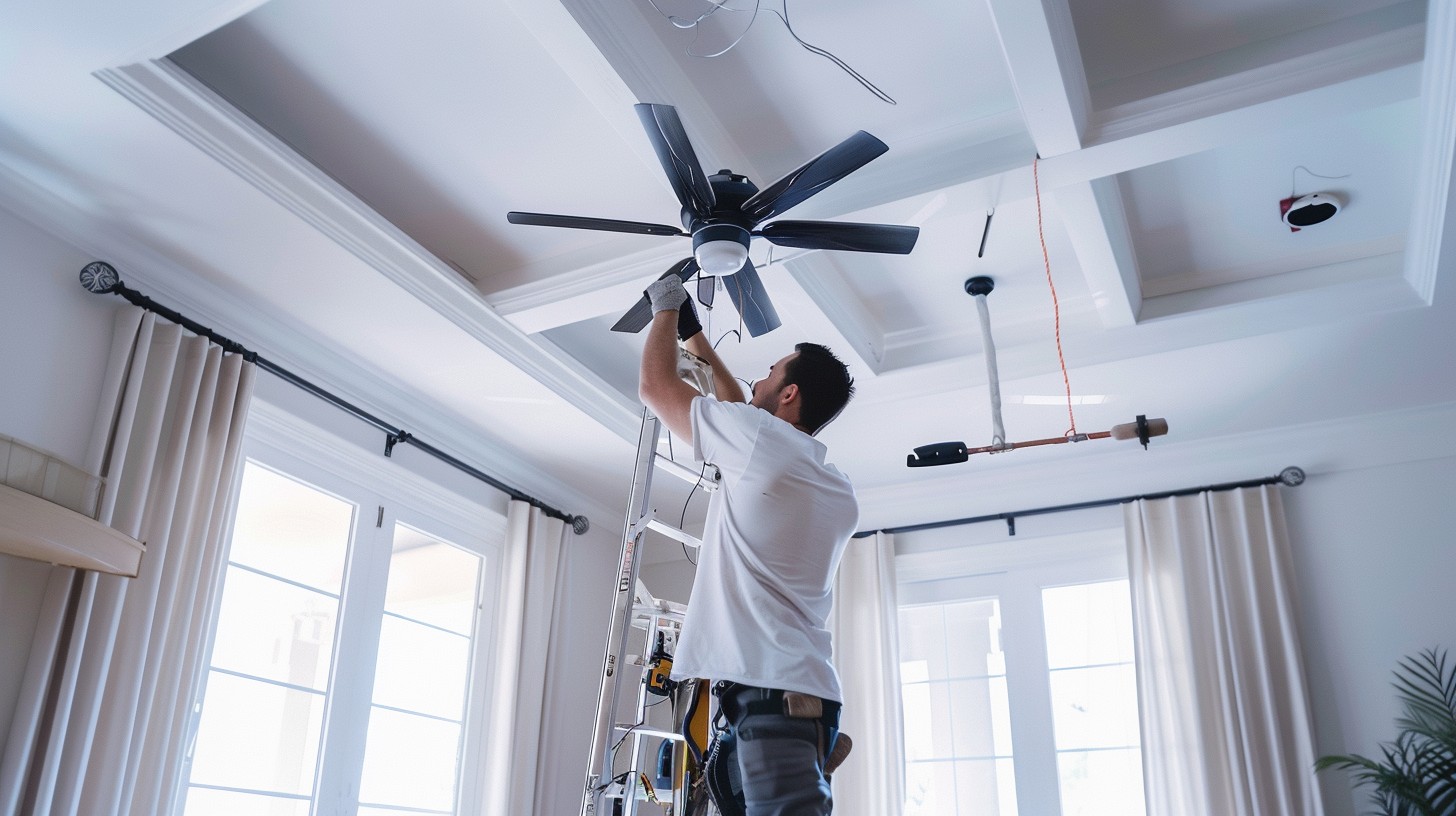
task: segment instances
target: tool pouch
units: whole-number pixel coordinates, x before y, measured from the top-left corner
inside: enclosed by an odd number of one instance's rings
[[[704,768],[704,776],[710,796],[722,816],[746,816],[746,805],[737,760],[734,750],[736,738],[732,731],[727,729],[718,731],[709,749]]]

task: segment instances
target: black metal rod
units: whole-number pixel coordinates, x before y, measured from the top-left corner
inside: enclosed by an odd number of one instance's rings
[[[258,367],[319,398],[386,433],[393,444],[407,443],[518,500],[526,502],[551,517],[565,521],[579,534],[585,533],[586,517],[569,514],[519,490],[448,454],[338,396],[278,365],[234,341],[119,282],[101,292],[119,295],[140,308],[150,311],[207,339],[229,352],[238,354]]]
[[[993,521],[1006,521],[1009,525],[1014,525],[1015,518],[1056,513],[1129,503],[1135,501],[1167,498],[1209,492],[1284,483],[1290,484],[1282,474],[1277,476],[1238,482],[1224,483],[1201,487],[1083,502],[978,516],[856,532],[853,538],[863,538],[880,532],[893,533],[912,532]],[[1011,536],[1015,534],[1013,526],[1009,526]]]

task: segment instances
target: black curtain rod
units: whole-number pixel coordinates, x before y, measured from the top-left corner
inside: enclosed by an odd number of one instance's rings
[[[1091,501],[979,516],[856,532],[853,538],[863,538],[880,532],[889,533],[912,532],[991,521],[1004,520],[1008,527],[1008,535],[1016,535],[1015,520],[1019,517],[1040,515],[1128,503],[1139,500],[1158,499],[1202,493],[1276,484],[1296,486],[1304,482],[1305,474],[1302,469],[1292,466],[1284,469],[1276,476],[1239,482],[1223,483],[1201,487]]]
[[[541,510],[547,515],[567,522],[578,536],[589,530],[589,521],[586,516],[569,514],[502,482],[478,469],[389,423],[267,359],[236,342],[124,285],[113,267],[100,261],[85,266],[80,274],[82,286],[95,294],[117,294],[140,308],[152,312],[209,340],[228,352],[238,354],[260,368],[372,425],[386,434],[384,455],[390,458],[395,444],[410,444],[427,454],[499,490],[514,499],[523,501]]]

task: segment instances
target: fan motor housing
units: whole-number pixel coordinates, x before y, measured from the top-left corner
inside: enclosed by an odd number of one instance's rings
[[[742,204],[759,191],[756,185],[745,176],[734,173],[730,170],[724,169],[708,178],[716,200],[712,215],[706,219],[697,218],[689,209],[685,208],[681,211],[681,220],[685,229],[694,233],[707,225],[723,223],[732,224],[746,230],[751,230],[754,225],[751,221],[740,209]]]

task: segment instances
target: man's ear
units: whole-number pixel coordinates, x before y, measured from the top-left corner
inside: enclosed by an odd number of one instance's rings
[[[792,405],[797,404],[800,393],[797,384],[790,384],[783,387],[780,392],[778,397],[780,405]]]

